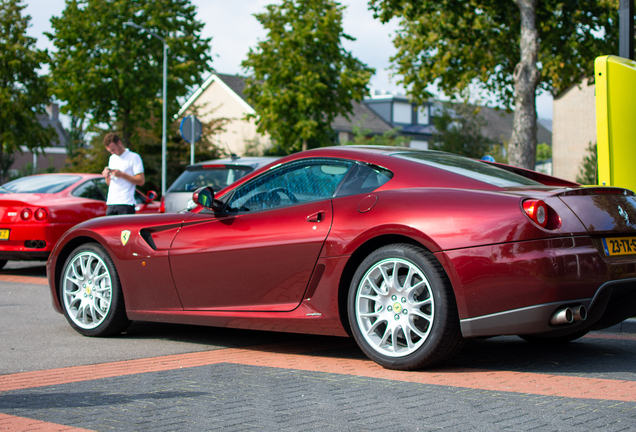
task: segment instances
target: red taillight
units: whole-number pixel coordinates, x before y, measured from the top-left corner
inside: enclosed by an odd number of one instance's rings
[[[162,196],[160,203],[160,207],[158,211],[160,213],[165,213],[165,198]]]
[[[40,208],[36,210],[35,215],[35,219],[39,221],[43,221],[47,218],[48,214],[47,210],[44,208]]]
[[[548,210],[546,204],[541,200],[527,200],[523,202],[523,209],[533,222],[543,228],[547,227],[548,221]]]
[[[21,211],[20,216],[22,220],[26,221],[30,220],[32,216],[32,212],[31,209],[27,208],[26,208]]]

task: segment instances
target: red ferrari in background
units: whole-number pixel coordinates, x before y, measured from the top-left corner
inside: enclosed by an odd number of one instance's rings
[[[505,166],[498,166],[446,153],[405,148],[345,146],[310,150],[285,157],[240,179],[216,194],[207,186],[192,194],[197,207],[190,213],[94,219],[71,228],[56,245],[46,266],[54,307],[84,336],[105,336],[119,333],[132,320],[166,322],[344,336],[352,335],[368,357],[388,368],[410,370],[438,364],[458,352],[466,338],[514,334],[536,343],[563,343],[580,337],[589,331],[608,327],[636,314],[636,201],[633,191],[609,187],[584,188],[575,183]]]
[[[19,178],[0,186],[0,269],[4,266],[8,260],[46,260],[58,239],[71,227],[85,220],[106,215],[106,197],[108,188],[103,177],[96,174],[43,174]],[[145,195],[136,190],[135,199],[137,203],[136,208],[138,213],[158,213],[160,203],[151,201],[158,195],[152,191]]]

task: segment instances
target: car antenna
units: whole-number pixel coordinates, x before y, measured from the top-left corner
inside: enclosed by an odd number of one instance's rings
[[[239,159],[240,157],[233,153],[231,151],[228,144],[224,140],[223,144],[224,143],[228,150],[229,155],[230,153],[230,158],[233,160]]]

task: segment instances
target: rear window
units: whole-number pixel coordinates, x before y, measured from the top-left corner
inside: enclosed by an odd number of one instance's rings
[[[534,186],[542,186],[542,184],[522,176],[485,163],[464,157],[448,153],[432,151],[418,151],[416,152],[405,152],[394,154],[394,156],[412,160],[423,164],[455,173],[461,175],[499,187]]]
[[[59,192],[78,182],[82,178],[79,176],[57,175],[42,175],[40,176],[33,176],[23,177],[7,183],[0,187],[0,193],[49,193],[51,194]]]
[[[223,167],[202,169],[204,168],[195,168],[187,170],[179,176],[167,192],[192,192],[201,187],[208,186],[212,186],[216,191],[225,187],[253,171],[253,168],[245,166],[227,166]]]

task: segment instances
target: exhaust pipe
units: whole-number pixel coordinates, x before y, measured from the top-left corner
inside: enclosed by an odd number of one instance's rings
[[[573,322],[574,316],[572,309],[568,307],[564,307],[566,308],[559,309],[553,313],[553,314],[550,318],[549,323],[552,325],[557,325],[570,324]]]
[[[579,305],[571,308],[573,313],[573,321],[575,322],[582,321],[586,320],[587,316],[587,311],[584,305]]]

